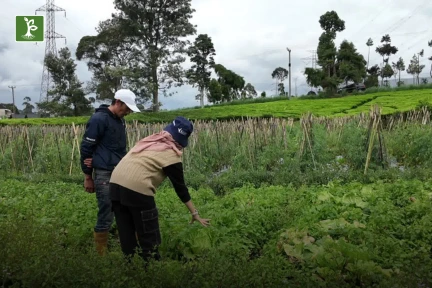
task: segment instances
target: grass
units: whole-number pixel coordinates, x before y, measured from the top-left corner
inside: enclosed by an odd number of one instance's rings
[[[364,112],[368,112],[372,104],[377,104],[383,107],[383,114],[392,114],[396,112],[405,112],[413,109],[418,105],[419,101],[432,102],[432,85],[425,85],[410,89],[406,88],[386,89],[375,90],[371,89],[365,93],[337,98],[318,98],[314,99],[294,98],[290,100],[278,98],[268,99],[255,99],[218,105],[208,106],[204,108],[193,108],[183,109],[153,113],[151,112],[133,114],[126,117],[127,121],[132,122],[134,119],[140,123],[152,123],[169,122],[176,116],[181,115],[192,120],[226,120],[246,118],[267,118],[271,117],[282,118],[293,118],[298,119],[305,113],[310,112],[316,116],[336,117],[354,115]],[[80,117],[47,118],[27,119],[5,119],[0,121],[0,125],[67,125],[72,123],[79,124],[84,124],[88,121],[88,116]]]

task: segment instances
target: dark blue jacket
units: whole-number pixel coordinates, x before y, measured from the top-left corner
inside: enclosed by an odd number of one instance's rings
[[[93,169],[85,166],[83,162],[85,158],[92,158],[92,167],[95,168],[112,171],[119,162],[126,154],[126,131],[124,119],[116,117],[108,108],[108,105],[103,104],[99,106],[89,120],[86,126],[86,130],[83,136],[80,149],[81,153],[81,166],[83,173],[91,175],[93,170]]]

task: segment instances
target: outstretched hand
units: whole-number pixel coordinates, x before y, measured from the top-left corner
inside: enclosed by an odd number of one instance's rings
[[[190,224],[192,224],[196,221],[197,221],[203,225],[205,227],[209,226],[210,225],[209,221],[212,219],[204,219],[202,218],[198,215],[193,215]]]

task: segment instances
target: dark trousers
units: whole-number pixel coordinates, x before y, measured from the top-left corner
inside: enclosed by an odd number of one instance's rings
[[[160,255],[157,246],[161,244],[161,238],[158,217],[158,211],[153,197],[149,196],[147,201],[140,207],[134,207],[122,205],[119,201],[112,201],[112,207],[114,212],[122,250],[125,255],[129,258],[133,256],[137,252],[137,248],[140,248],[139,254],[145,261],[150,259],[152,257],[157,260],[160,260]]]
[[[94,181],[97,203],[98,207],[97,220],[96,224],[94,228],[94,232],[107,232],[111,229],[113,221],[114,215],[112,212],[110,194],[109,187],[109,183],[112,171],[103,170],[101,169],[94,169]]]

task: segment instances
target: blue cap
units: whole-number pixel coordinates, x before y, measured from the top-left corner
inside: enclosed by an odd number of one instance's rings
[[[188,143],[188,139],[191,134],[192,134],[193,130],[193,125],[190,121],[183,117],[179,116],[175,118],[173,122],[166,126],[163,130],[166,131],[171,134],[175,141],[179,144],[184,148],[187,147]]]

